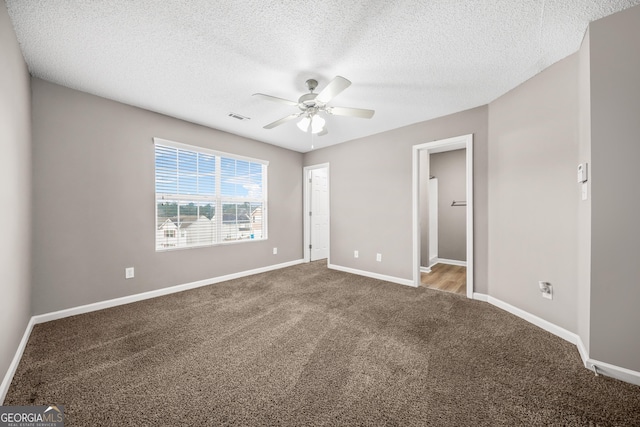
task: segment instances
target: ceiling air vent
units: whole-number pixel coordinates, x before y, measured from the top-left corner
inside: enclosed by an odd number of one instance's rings
[[[230,117],[240,120],[250,120],[250,118],[236,113],[231,112],[227,115]]]

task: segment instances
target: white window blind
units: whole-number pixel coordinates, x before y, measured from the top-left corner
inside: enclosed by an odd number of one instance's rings
[[[262,240],[267,238],[267,196],[266,192],[267,162],[209,150],[160,139],[154,138],[155,148],[156,238],[156,247],[158,251],[191,247],[209,246],[240,241]]]

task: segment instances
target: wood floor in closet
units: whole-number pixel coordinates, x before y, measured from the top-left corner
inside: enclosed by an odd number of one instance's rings
[[[459,294],[466,295],[466,267],[439,263],[432,266],[430,273],[421,273],[421,284],[426,287]]]

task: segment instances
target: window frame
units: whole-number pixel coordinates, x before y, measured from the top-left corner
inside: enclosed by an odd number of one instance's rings
[[[269,161],[182,143],[161,138],[154,137],[154,194],[155,230],[154,244],[156,252],[164,252],[176,250],[204,248],[234,244],[268,241],[268,169]],[[161,146],[206,155],[215,156],[215,192],[211,196],[196,194],[170,194],[157,192],[157,163],[156,146]],[[196,203],[207,202],[215,205],[215,242],[211,243],[180,246],[164,246],[158,243],[158,204],[163,199],[178,202],[178,212],[181,203]],[[222,172],[221,163],[223,157],[237,161],[244,161],[262,165],[261,178],[261,198],[234,197],[222,195],[221,186]],[[237,203],[261,204],[261,226],[262,238],[227,240],[222,239],[224,219],[224,215],[222,205]],[[175,237],[179,236],[181,230],[175,230]]]

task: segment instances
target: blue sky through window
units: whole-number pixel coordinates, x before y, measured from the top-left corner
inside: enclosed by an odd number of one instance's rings
[[[216,159],[213,155],[189,151],[160,145],[156,145],[156,156],[155,160],[156,172],[156,193],[187,195],[215,195],[216,181]],[[262,164],[253,162],[225,157],[221,157],[219,174],[221,197],[235,197],[262,198]]]

